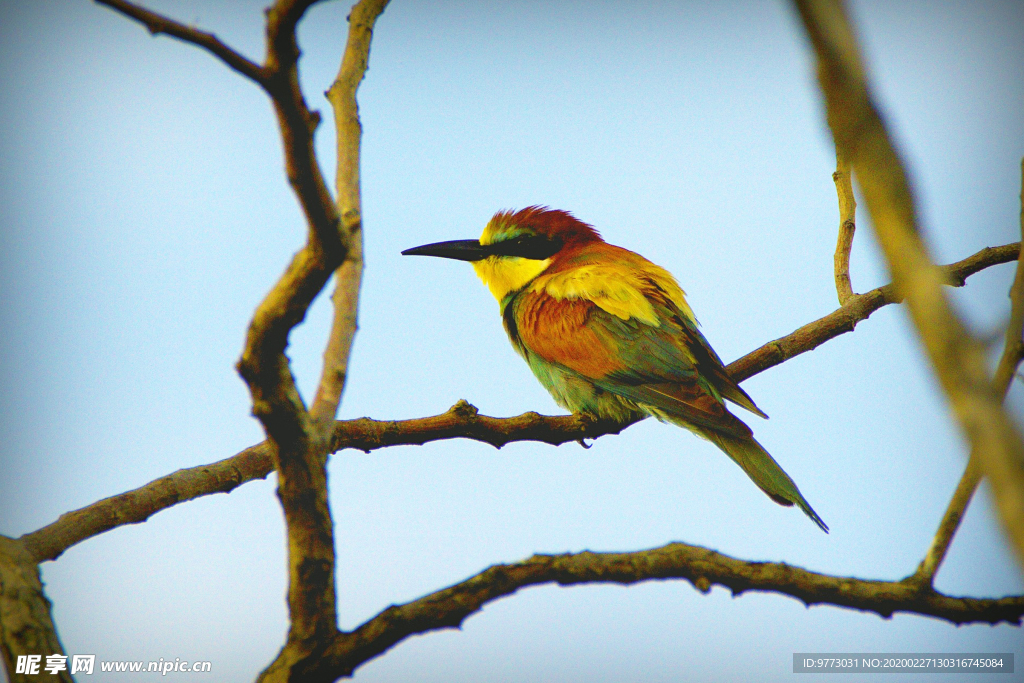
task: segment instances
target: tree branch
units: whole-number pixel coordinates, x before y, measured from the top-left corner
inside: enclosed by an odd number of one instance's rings
[[[925,557],[911,578],[932,585],[936,574],[958,529],[964,513],[982,479],[976,451],[972,449],[967,465]],[[1014,280],[1009,295],[1011,302],[1011,313],[1005,336],[1004,349],[993,378],[996,391],[1005,399],[1018,366],[1024,358],[1024,250],[1019,256]],[[1024,159],[1021,161],[1021,208],[1020,221],[1022,238],[1024,238]]]
[[[1014,281],[1009,292],[1011,303],[1011,312],[1005,335],[1004,349],[993,378],[993,382],[997,391],[1003,395],[1007,393],[1018,368],[1024,359],[1024,250],[1019,257]],[[1024,241],[1024,159],[1022,159],[1021,168],[1022,179],[1020,199],[1021,203],[1020,220],[1021,235]]]
[[[337,136],[336,153],[336,179],[335,186],[338,211],[342,218],[343,241],[348,245],[346,261],[335,271],[335,289],[332,299],[334,310],[331,332],[325,352],[322,374],[310,412],[323,434],[328,435],[332,429],[345,384],[350,353],[357,327],[358,305],[363,269],[363,245],[361,225],[360,152],[362,127],[359,118],[356,92],[366,73],[374,24],[387,5],[388,0],[376,0],[354,6],[350,15],[348,43],[336,79],[326,94],[333,108]]]
[[[358,133],[353,141],[348,130],[338,129],[338,150],[354,145],[353,167],[339,185],[347,195],[339,196],[337,205],[331,200],[314,153],[313,135],[320,118],[308,110],[298,81],[296,24],[314,0],[278,0],[267,13],[267,67],[273,75],[268,81],[284,144],[287,176],[303,207],[310,230],[306,248],[297,256],[316,266],[300,274],[290,269],[256,312],[238,368],[252,393],[254,412],[263,424],[275,455],[279,494],[287,526],[289,579],[288,600],[290,623],[288,639],[275,660],[260,676],[261,680],[293,680],[309,661],[317,659],[321,648],[337,631],[333,522],[329,508],[326,475],[327,441],[343,384],[337,383],[339,365],[345,369],[354,329],[362,261],[358,171]],[[339,309],[325,359],[326,388],[315,399],[316,416],[306,412],[284,353],[289,334],[334,271],[339,271],[338,289],[350,294],[349,309]],[[365,71],[369,47],[369,28],[385,4],[376,0],[362,0],[351,12],[365,23],[352,22],[342,68],[353,63],[360,65],[351,93],[350,116],[355,117],[355,87]]]
[[[896,286],[908,299],[910,313],[942,387],[949,400],[962,431],[977,454],[983,471],[990,479],[1002,523],[1020,560],[1024,564],[1024,440],[1004,409],[988,375],[984,346],[971,335],[944,298],[942,274],[932,263],[917,228],[914,205],[906,175],[869,93],[856,41],[840,0],[795,0],[817,55],[819,80],[826,102],[828,122],[837,145],[850,160]]]
[[[369,452],[376,449],[399,445],[422,445],[433,441],[454,438],[467,438],[486,443],[498,448],[515,441],[531,440],[557,445],[619,433],[634,422],[620,423],[599,420],[579,415],[545,416],[530,412],[508,418],[497,418],[480,415],[476,407],[461,399],[443,414],[425,418],[393,421],[380,421],[367,418],[337,422],[332,444],[332,451],[352,448]]]
[[[389,607],[351,632],[340,634],[326,652],[323,669],[317,672],[323,681],[350,675],[359,665],[381,654],[410,635],[446,628],[458,628],[465,619],[488,603],[512,594],[524,587],[552,583],[565,586],[598,583],[632,584],[647,580],[686,579],[705,594],[716,584],[729,589],[734,597],[748,591],[761,591],[790,596],[810,605],[827,604],[870,612],[888,618],[897,611],[935,617],[957,624],[1006,622],[1019,625],[1024,611],[1024,596],[986,599],[950,597],[907,581],[876,581],[820,574],[782,563],[742,561],[706,548],[675,542],[657,549],[626,553],[581,553],[557,555],[537,555],[516,564],[495,565],[467,580],[404,605]]]
[[[321,641],[336,630],[336,604],[333,527],[327,495],[326,458],[322,443],[298,391],[285,351],[290,332],[304,317],[314,297],[322,290],[331,272],[343,262],[347,250],[337,229],[340,220],[325,184],[313,149],[313,135],[320,118],[308,110],[299,84],[297,64],[299,53],[295,35],[297,23],[311,4],[311,0],[278,0],[267,12],[266,90],[272,98],[283,142],[287,177],[302,207],[309,228],[307,242],[255,312],[237,368],[249,387],[254,413],[265,430],[278,474],[278,494],[284,513],[288,546],[288,601],[290,628],[282,655],[293,654],[297,645]]]
[[[300,51],[297,45],[295,32],[297,24],[307,9],[318,0],[277,0],[267,12],[265,69],[269,72],[265,87],[272,100],[278,120],[284,150],[286,175],[304,213],[310,232],[308,243],[324,260],[329,274],[344,261],[347,247],[339,230],[340,220],[335,203],[324,180],[314,149],[314,133],[320,122],[320,113],[308,109],[299,82],[297,65]]]
[[[86,539],[125,524],[141,522],[162,509],[205,495],[230,491],[245,482],[265,478],[274,467],[268,445],[264,442],[219,462],[177,471],[139,488],[97,502],[61,516],[57,521],[21,537],[37,561],[53,560],[70,547]],[[335,422],[330,451],[352,448],[368,451],[395,445],[422,444],[439,439],[469,438],[499,447],[513,441],[532,440],[557,445],[619,432],[624,427],[573,416],[542,416],[532,412],[509,418],[496,418],[479,415],[472,406],[462,400],[445,413],[431,417],[383,422],[366,418]],[[746,355],[729,365],[730,374],[740,382],[849,331],[879,308],[898,302],[892,284],[855,296],[842,308]],[[1020,243],[983,249],[968,258],[942,268],[952,286],[962,286],[971,274],[1018,258]]]
[[[273,461],[269,446],[265,441],[226,459],[213,463],[180,470],[157,479],[141,487],[101,500],[79,509],[65,513],[52,523],[19,538],[36,562],[56,559],[69,548],[82,541],[123,525],[144,522],[152,515],[177,504],[215,493],[228,493],[243,484],[258,479],[264,479],[273,469]]]
[[[786,336],[768,343],[728,365],[729,374],[737,381],[741,381],[803,353],[810,351],[823,343],[855,328],[856,324],[866,319],[878,309],[893,303],[901,303],[903,299],[894,284],[890,283],[865,293],[852,295],[844,305],[829,315],[807,324]],[[988,267],[1017,259],[1020,252],[1020,242],[996,247],[987,247],[969,257],[955,263],[936,268],[944,284],[958,287],[966,285],[966,278]]]
[[[855,231],[855,221],[856,203],[853,191],[850,164],[837,146],[836,151],[837,167],[833,177],[837,192],[840,216],[840,224],[836,249],[834,257],[834,274],[839,304],[843,305],[854,295],[850,275],[850,257]]]
[[[981,480],[981,474],[973,450],[965,469],[941,520],[927,552],[913,575],[909,579],[930,587],[934,584],[934,578],[947,553],[953,538],[958,530],[964,514]]]
[[[42,672],[48,655],[65,654],[52,619],[49,600],[45,597],[37,563],[21,541],[0,536],[0,656],[12,683],[29,683],[42,679],[73,683],[67,669],[54,676]],[[18,657],[26,655],[43,656],[37,674],[18,674],[15,665]]]
[[[124,0],[96,0],[97,3],[108,7],[144,25],[152,35],[164,34],[205,49],[223,62],[232,69],[262,86],[265,86],[266,74],[264,68],[254,63],[222,42],[215,35],[185,25]]]

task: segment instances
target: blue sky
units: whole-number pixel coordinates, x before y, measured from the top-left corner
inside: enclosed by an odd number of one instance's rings
[[[360,91],[367,270],[342,417],[406,418],[437,414],[462,397],[490,416],[559,411],[506,341],[496,304],[465,263],[400,257],[400,250],[427,242],[476,236],[494,211],[540,203],[567,210],[677,275],[711,343],[727,362],[836,308],[831,262],[838,219],[833,181],[834,158],[806,40],[790,5],[776,2],[395,2],[377,24],[367,79]],[[271,106],[256,88],[198,49],[159,37],[93,3],[16,0],[0,4],[0,314],[4,355],[0,370],[0,532],[15,536],[53,521],[59,514],[184,468],[224,458],[263,438],[234,368],[251,312],[305,238],[301,215],[285,181]],[[821,572],[898,580],[919,562],[965,463],[965,450],[902,309],[889,306],[848,334],[743,384],[772,420],[749,423],[833,530],[826,537],[797,511],[773,505],[720,451],[680,429],[649,421],[583,449],[518,443],[499,450],[467,440],[332,456],[329,473],[337,542],[340,621],[351,628],[386,607],[455,583],[489,566],[542,552],[643,549],[679,539],[750,560],[781,560]],[[767,595],[700,594],[684,581],[628,587],[533,588],[486,607],[461,629],[412,638],[356,672],[356,681],[790,680],[793,651],[1022,652],[1018,628],[954,625],[906,615],[889,619]],[[272,478],[161,512],[148,522],[88,540],[42,568],[65,649],[106,659],[210,659],[217,681],[249,681],[274,657],[286,630],[283,526]],[[1019,237],[1020,158],[1024,153],[1024,5],[1014,2],[907,2],[851,3],[883,113],[910,169],[924,229],[938,261],[948,262]],[[1000,596],[1024,590],[984,490],[971,507],[936,584],[953,595]],[[302,78],[310,106],[321,109],[344,45],[348,2],[330,2],[313,10],[301,26]],[[147,5],[206,29],[257,60],[262,56],[262,2],[166,1]],[[978,334],[992,338],[1006,319],[1012,265],[980,273],[950,296]],[[305,397],[314,390],[331,309],[323,296],[293,336],[289,354]],[[889,281],[862,210],[851,262],[855,292]],[[333,176],[332,133],[325,124],[316,138],[326,174]],[[1009,400],[1024,415],[1024,394],[1018,381]]]

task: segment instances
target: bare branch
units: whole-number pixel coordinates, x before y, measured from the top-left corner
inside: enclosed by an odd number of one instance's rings
[[[953,538],[958,530],[967,507],[971,501],[981,479],[981,474],[976,458],[972,452],[964,472],[955,490],[927,552],[914,574],[908,578],[930,587],[934,582],[934,578],[946,555]]]
[[[855,231],[855,221],[856,203],[853,191],[850,164],[837,146],[836,151],[837,167],[833,177],[837,192],[840,216],[840,224],[836,249],[834,257],[834,270],[837,293],[840,305],[844,305],[854,294],[850,276],[850,257]]]
[[[856,40],[839,0],[795,0],[817,54],[819,79],[826,102],[828,122],[838,147],[847,155],[855,172],[896,286],[908,299],[910,313],[961,428],[977,454],[983,471],[991,481],[1001,519],[1020,560],[1024,564],[1024,440],[1004,409],[988,375],[983,345],[973,338],[948,304],[941,287],[944,283],[940,272],[932,263],[917,228],[912,196],[903,167],[869,94]]]
[[[296,25],[312,0],[278,0],[267,13],[267,68],[272,74],[266,90],[272,95],[284,144],[287,174],[303,208],[310,229],[307,244],[294,261],[312,264],[308,270],[289,269],[255,314],[238,368],[252,393],[254,410],[264,427],[272,447],[278,474],[278,492],[287,525],[289,580],[288,599],[290,626],[287,642],[275,660],[261,676],[261,680],[294,680],[305,664],[337,630],[333,525],[328,502],[326,467],[328,430],[317,422],[331,423],[343,385],[336,384],[336,397],[325,400],[318,391],[317,412],[330,414],[326,421],[310,415],[301,401],[284,352],[289,334],[333,271],[343,268],[339,275],[339,290],[351,295],[350,310],[339,310],[324,371],[331,380],[345,376],[335,366],[345,368],[354,328],[362,259],[358,175],[358,131],[354,141],[348,139],[349,130],[339,130],[339,148],[355,145],[354,167],[342,186],[350,196],[339,197],[339,205],[344,206],[344,222],[326,187],[313,148],[313,134],[320,117],[309,112],[298,81]],[[369,32],[364,25],[352,24],[343,64],[358,63],[360,81],[368,58]],[[362,0],[351,13],[372,25],[385,4]],[[356,117],[353,86],[350,116]]]
[[[940,524],[928,552],[912,578],[932,585],[936,572],[944,559],[953,537],[958,529],[964,513],[981,479],[981,475],[977,452],[972,448],[968,463]],[[1011,313],[1006,332],[1003,352],[993,378],[996,391],[1005,398],[1017,369],[1024,356],[1024,250],[1019,255],[1014,281],[1010,289]],[[1020,221],[1022,238],[1024,238],[1024,159],[1021,161],[1021,208]]]
[[[289,601],[292,623],[290,641],[309,639],[335,628],[333,532],[327,503],[324,437],[316,428],[298,392],[285,352],[291,329],[300,322],[329,277],[350,256],[352,238],[358,239],[361,226],[357,201],[346,214],[344,224],[326,186],[313,148],[313,136],[320,117],[307,106],[298,81],[296,25],[315,0],[278,0],[267,12],[265,66],[256,67],[209,34],[202,33],[121,0],[100,0],[157,32],[164,32],[206,48],[260,84],[272,99],[282,138],[287,176],[305,215],[309,230],[307,242],[253,315],[238,368],[252,394],[253,412],[265,429],[279,475],[279,492],[288,527],[290,580]],[[49,533],[32,540],[53,540],[53,544],[37,543],[43,556],[57,554],[76,540]],[[87,524],[69,520],[61,529],[93,534],[111,526],[109,522]],[[361,259],[361,245],[357,243],[354,252],[356,267],[355,288],[341,288],[351,295],[352,330]],[[354,40],[350,51],[364,55],[353,59],[365,69],[368,34],[365,41]],[[144,508],[129,515],[138,522],[153,512]],[[150,488],[145,499],[159,505],[159,497]],[[350,335],[341,361],[346,362]],[[358,182],[353,190],[358,198]]]
[[[1004,349],[993,378],[994,387],[1004,396],[1007,392],[1019,366],[1024,359],[1024,250],[1019,257],[1014,281],[1009,294],[1011,302],[1011,313],[1005,336]],[[1021,165],[1022,181],[1020,200],[1021,204],[1020,221],[1022,240],[1024,240],[1024,158]]]
[[[282,138],[286,175],[304,213],[310,231],[309,244],[333,271],[344,260],[346,247],[338,229],[340,220],[335,203],[324,180],[314,149],[314,133],[320,121],[320,115],[308,108],[299,83],[297,63],[300,52],[296,41],[295,28],[305,11],[317,0],[278,0],[268,9],[266,35],[267,49],[265,69],[269,72],[264,88],[272,99]]]
[[[330,271],[313,241],[295,256],[292,265],[257,310],[250,327],[239,369],[249,386],[253,402],[253,412],[265,428],[278,475],[278,493],[286,520],[289,555],[289,582],[288,601],[291,624],[288,640],[309,640],[333,631],[336,623],[333,534],[326,490],[326,458],[301,399],[284,352],[290,330],[303,316],[314,296],[323,286]]]
[[[349,16],[349,30],[347,46],[337,75],[326,95],[333,108],[338,140],[337,145],[336,188],[338,195],[338,204],[343,214],[351,210],[360,211],[360,147],[362,128],[359,118],[356,94],[367,70],[373,30],[375,23],[388,4],[388,0],[366,0],[354,6]]]
[[[263,86],[266,78],[264,68],[254,63],[222,42],[215,35],[185,25],[124,0],[95,0],[99,4],[104,5],[142,24],[154,35],[164,34],[203,48],[217,57],[232,69]]]
[[[123,524],[143,522],[153,514],[178,503],[213,493],[227,492],[247,481],[264,478],[274,468],[267,443],[261,443],[217,463],[180,470],[132,491],[108,498],[61,516],[56,522],[21,537],[38,561],[53,560],[73,545]],[[445,413],[431,417],[393,421],[379,421],[366,418],[335,422],[330,451],[353,448],[367,451],[397,445],[421,444],[440,439],[469,438],[499,447],[512,441],[533,440],[556,445],[618,433],[625,426],[591,421],[575,416],[543,416],[530,412],[511,418],[496,418],[478,415],[475,408],[462,400]],[[765,345],[727,366],[732,376],[742,381],[851,330],[879,308],[897,302],[892,284],[853,297],[846,306],[779,339]],[[952,284],[963,285],[967,277],[986,268],[1014,260],[1020,252],[1019,243],[984,249],[965,259],[942,268]]]
[[[332,447],[334,451],[351,448],[368,451],[396,445],[421,445],[433,441],[454,438],[468,438],[486,443],[499,448],[510,442],[528,440],[558,445],[611,434],[618,434],[632,423],[618,423],[597,420],[584,416],[571,415],[561,416],[543,416],[531,411],[511,418],[497,418],[479,415],[476,408],[464,400],[460,400],[443,414],[419,419],[392,421],[380,421],[367,418],[337,422]]]
[[[238,367],[253,396],[253,412],[260,419],[275,447],[306,454],[311,436],[309,416],[295,386],[284,352],[290,330],[302,320],[313,299],[322,289],[330,275],[346,259],[347,247],[338,228],[341,223],[335,204],[325,184],[313,146],[313,134],[320,118],[308,109],[298,81],[297,63],[299,52],[295,36],[296,24],[314,0],[279,0],[267,11],[266,89],[273,101],[282,137],[288,179],[306,216],[309,232],[307,243],[254,314]]]
[[[309,230],[307,242],[254,313],[238,368],[252,395],[253,413],[265,428],[278,475],[278,494],[284,513],[288,546],[288,602],[290,625],[286,650],[296,643],[308,643],[327,637],[336,630],[336,605],[333,526],[329,508],[326,479],[326,453],[298,391],[285,351],[291,329],[302,320],[314,297],[322,290],[331,272],[343,262],[347,250],[336,228],[340,221],[325,184],[313,149],[313,135],[320,118],[308,110],[298,81],[296,25],[312,1],[279,0],[267,11],[267,90],[273,101],[283,142],[287,177],[305,213]]]
[[[599,583],[632,584],[647,580],[686,579],[702,592],[708,593],[714,585],[724,586],[736,596],[748,591],[764,591],[793,597],[808,605],[827,604],[875,613],[887,619],[896,611],[931,616],[957,624],[1006,622],[1019,625],[1024,611],[1024,595],[991,600],[947,596],[908,581],[876,581],[820,574],[782,563],[742,561],[706,548],[675,542],[657,549],[626,553],[581,553],[557,555],[537,555],[516,564],[496,565],[467,580],[404,605],[390,607],[349,633],[340,634],[326,652],[324,668],[316,672],[325,680],[350,675],[359,665],[377,656],[409,636],[443,628],[455,628],[484,605],[528,586],[552,583],[564,586]]]
[[[901,303],[902,299],[894,284],[890,283],[865,293],[852,295],[845,304],[831,314],[803,326],[785,337],[768,343],[728,365],[729,374],[738,381],[742,381],[769,368],[786,361],[795,356],[812,350],[823,343],[855,328],[856,324],[864,320],[881,307],[895,303]],[[987,247],[969,257],[955,263],[936,268],[946,285],[959,287],[966,283],[966,278],[988,267],[1017,259],[1020,252],[1020,242],[996,247]]]
[[[265,478],[274,468],[268,443],[262,442],[231,457],[211,464],[180,470],[157,479],[139,488],[98,501],[86,507],[63,514],[52,523],[19,538],[36,562],[54,560],[70,547],[82,541],[123,525],[144,522],[152,515],[174,505],[214,493],[228,493],[246,482]]]
[[[65,654],[52,619],[49,600],[45,597],[37,563],[21,542],[4,536],[0,536],[0,652],[4,667],[13,683],[27,683],[38,680],[41,676],[49,680],[58,680],[64,683],[73,683],[67,669],[54,676],[42,673],[42,666],[37,674],[16,674],[16,661],[19,656],[30,655],[43,656],[42,665],[45,666],[45,657],[52,654]]]
[[[338,74],[327,95],[333,109],[337,135],[336,192],[338,211],[342,218],[343,240],[348,246],[346,260],[335,272],[335,289],[332,299],[334,314],[330,336],[324,355],[324,364],[321,377],[310,413],[325,435],[331,431],[344,388],[352,342],[357,329],[358,304],[363,268],[363,250],[360,189],[360,150],[362,127],[359,119],[356,93],[367,69],[374,24],[387,5],[388,0],[376,0],[356,5],[350,14],[348,43]]]

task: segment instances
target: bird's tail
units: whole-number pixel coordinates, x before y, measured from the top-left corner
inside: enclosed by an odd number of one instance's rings
[[[763,447],[752,437],[741,437],[708,430],[702,430],[704,436],[714,443],[734,460],[761,489],[774,501],[784,506],[797,506],[824,531],[828,534],[828,527],[806,501],[794,482]]]

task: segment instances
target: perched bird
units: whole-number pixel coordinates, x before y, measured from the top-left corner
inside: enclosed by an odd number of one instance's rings
[[[728,374],[718,356],[705,339],[679,285],[670,273],[634,252],[606,243],[594,228],[564,211],[535,206],[518,211],[497,212],[486,226],[480,239],[448,241],[407,249],[402,254],[444,257],[471,262],[476,272],[500,303],[505,328],[516,351],[524,358],[539,381],[563,408],[603,419],[625,421],[650,416],[681,426],[708,440],[727,453],[772,500],[784,506],[796,505],[825,532],[829,529],[807,502],[793,481],[754,438],[749,427],[725,408],[726,399],[762,417],[767,417]]]

